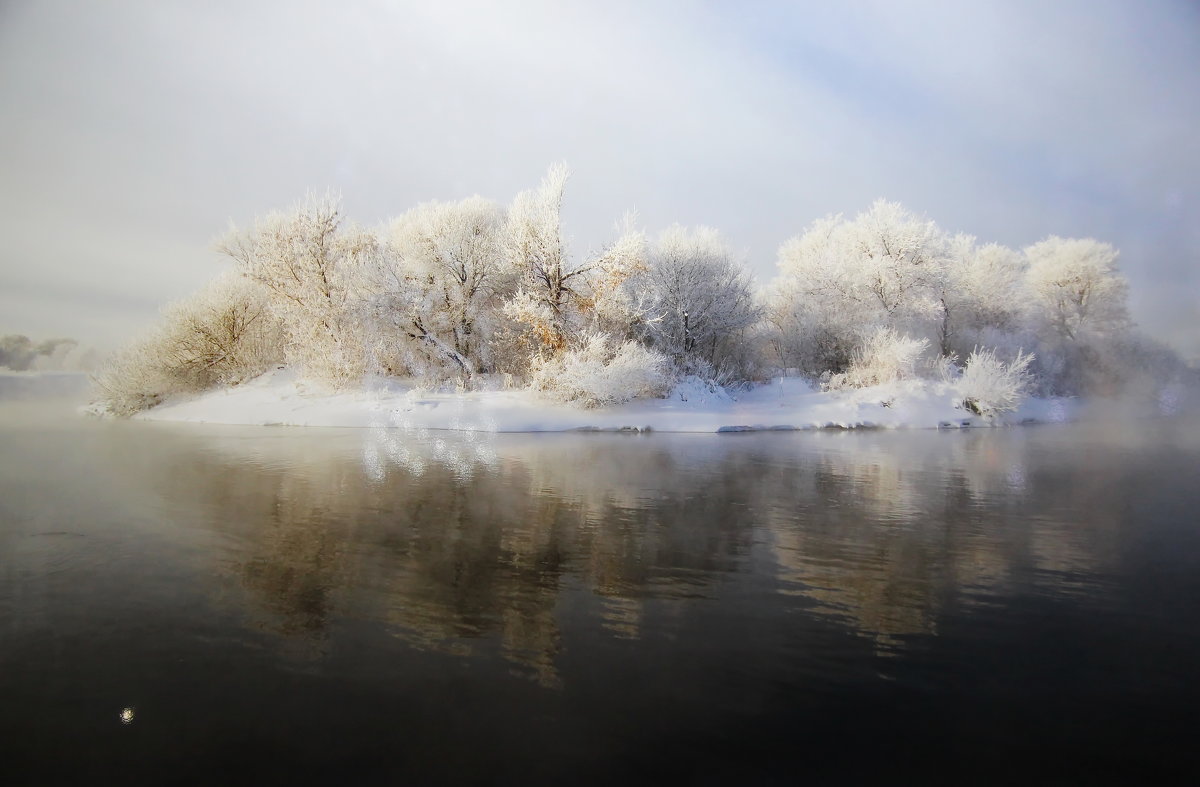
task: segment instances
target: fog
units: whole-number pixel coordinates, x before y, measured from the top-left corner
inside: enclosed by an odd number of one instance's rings
[[[613,222],[631,208],[652,233],[673,222],[716,225],[739,247],[761,283],[773,275],[777,246],[823,214],[864,210],[877,196],[899,201],[945,228],[1020,247],[1052,234],[1097,237],[1120,248],[1137,322],[1190,357],[1197,357],[1200,151],[1193,131],[1200,120],[1200,13],[1183,1],[1139,8],[1113,3],[977,3],[970,8],[865,2],[829,8],[788,4],[699,7],[677,3],[455,5],[359,3],[347,7],[273,3],[180,6],[135,2],[107,5],[11,2],[0,7],[0,163],[6,175],[0,184],[0,333],[74,336],[111,347],[150,324],[163,303],[191,292],[224,266],[210,243],[227,225],[294,202],[307,189],[339,189],[349,216],[370,225],[423,201],[479,194],[502,201],[537,182],[550,162],[566,160],[574,171],[563,213],[577,256],[611,238]]]

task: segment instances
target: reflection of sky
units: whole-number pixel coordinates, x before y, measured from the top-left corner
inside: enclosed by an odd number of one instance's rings
[[[551,161],[566,159],[576,171],[564,209],[577,254],[601,244],[624,211],[635,208],[651,232],[676,221],[722,228],[762,280],[771,276],[777,245],[820,215],[861,210],[878,196],[899,200],[949,228],[1018,247],[1055,234],[1100,237],[1123,249],[1138,321],[1200,353],[1194,331],[1200,150],[1193,130],[1200,124],[1200,20],[1193,3],[1058,2],[896,3],[864,0],[837,4],[515,3],[289,4],[287,14],[271,4],[123,3],[113,7],[47,2],[11,2],[0,8],[0,103],[8,120],[0,130],[0,226],[7,240],[0,257],[0,332],[67,333],[116,341],[154,317],[157,305],[192,290],[217,269],[208,242],[228,224],[291,203],[307,189],[341,188],[351,216],[370,224],[422,201],[481,194],[504,201],[535,182]]]

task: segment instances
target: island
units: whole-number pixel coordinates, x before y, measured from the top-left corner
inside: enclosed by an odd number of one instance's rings
[[[95,376],[97,395],[88,412],[122,417],[227,423],[507,431],[611,430],[716,432],[829,428],[956,428],[1065,420],[1079,413],[1081,398],[1126,396],[1145,412],[1170,412],[1196,375],[1172,350],[1139,332],[1129,319],[1127,282],[1117,269],[1117,250],[1099,240],[1050,237],[1018,250],[948,231],[892,202],[879,200],[858,216],[821,218],[779,248],[776,279],[759,288],[733,249],[714,228],[671,226],[652,238],[627,215],[611,244],[579,257],[569,253],[560,213],[569,170],[555,164],[538,187],[519,193],[507,207],[480,197],[422,204],[377,228],[347,223],[338,196],[310,194],[289,210],[269,213],[248,229],[233,228],[216,247],[233,264],[194,296],[166,307],[159,327],[113,356]]]

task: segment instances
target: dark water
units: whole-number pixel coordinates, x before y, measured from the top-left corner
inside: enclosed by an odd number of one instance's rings
[[[476,437],[454,434],[111,423],[80,419],[41,403],[0,403],[0,781],[6,784],[85,783],[198,784],[664,783],[729,784],[1193,782],[1200,759],[1200,430],[1194,420],[1154,420],[1109,430],[1086,424],[974,431],[703,436],[577,434]]]

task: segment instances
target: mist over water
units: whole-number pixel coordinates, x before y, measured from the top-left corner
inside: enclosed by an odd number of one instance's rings
[[[1073,780],[1183,773],[1196,762],[1188,731],[1196,728],[1200,543],[1195,524],[1200,421],[1183,417],[990,430],[726,435],[474,434],[175,425],[79,419],[60,406],[28,401],[0,404],[0,753],[19,782],[72,782],[109,768],[128,776],[200,782],[229,776],[314,780],[531,781],[833,782],[930,777],[962,783]]]

